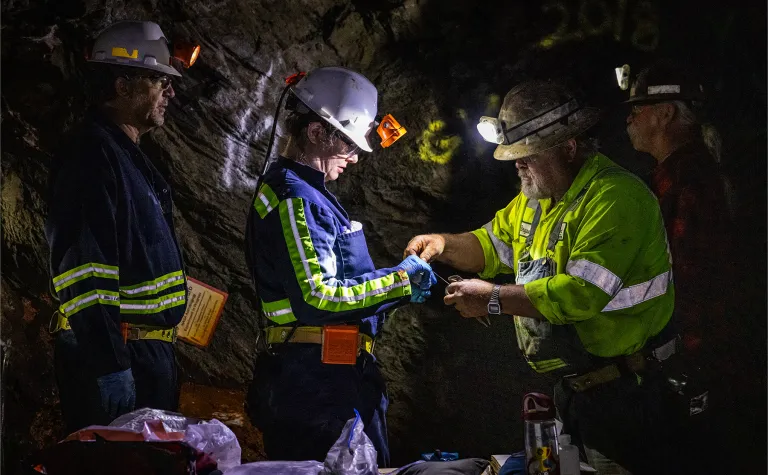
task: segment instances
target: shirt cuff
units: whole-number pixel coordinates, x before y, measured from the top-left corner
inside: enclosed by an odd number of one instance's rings
[[[403,291],[405,295],[410,296],[412,293],[412,291],[408,275],[406,271],[402,269],[398,269],[395,273],[400,279],[400,281],[407,283],[403,287]]]

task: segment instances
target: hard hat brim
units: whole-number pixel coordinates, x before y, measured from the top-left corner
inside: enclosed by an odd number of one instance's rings
[[[139,63],[123,62],[110,59],[103,60],[88,60],[87,62],[91,63],[106,64],[118,66],[122,66],[153,71],[178,77],[182,77],[182,74],[172,67],[167,65],[159,64],[150,67]]]
[[[593,126],[599,121],[600,115],[600,110],[595,108],[583,108],[574,113],[574,122],[566,126],[560,128],[550,135],[545,138],[529,143],[526,138],[509,145],[498,145],[494,152],[494,159],[502,161],[514,160],[525,158],[553,147],[584,132]]]

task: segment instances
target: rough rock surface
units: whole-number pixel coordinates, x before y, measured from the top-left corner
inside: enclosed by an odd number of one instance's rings
[[[473,127],[479,115],[495,115],[506,91],[524,77],[569,74],[595,104],[605,106],[619,102],[624,94],[615,87],[612,69],[626,62],[637,66],[662,54],[689,59],[700,66],[719,97],[714,106],[714,121],[723,127],[728,168],[735,178],[740,220],[752,223],[741,232],[744,248],[758,249],[755,286],[742,288],[753,315],[764,315],[765,157],[765,7],[755,6],[753,11],[688,1],[592,0],[478,2],[425,0],[312,0],[277,2],[249,0],[145,0],[130,2],[114,0],[4,0],[2,4],[2,245],[3,459],[9,469],[31,451],[58,440],[61,426],[51,362],[53,340],[46,330],[54,305],[48,293],[47,250],[43,233],[45,184],[52,153],[61,137],[82,115],[86,103],[81,88],[84,40],[111,22],[124,19],[153,19],[170,35],[197,38],[203,47],[200,59],[177,86],[165,127],[149,134],[141,144],[173,186],[177,212],[175,217],[189,275],[228,292],[230,296],[212,344],[205,349],[178,344],[184,381],[226,388],[243,388],[249,380],[255,342],[254,295],[242,253],[245,216],[263,159],[276,102],[286,76],[322,65],[343,65],[362,71],[380,88],[380,110],[394,112],[409,133],[392,148],[373,152],[331,186],[353,217],[363,222],[376,264],[396,264],[409,237],[423,231],[464,231],[481,225],[514,196],[518,187],[513,164],[493,161],[491,147],[479,139]],[[532,376],[518,355],[511,323],[494,318],[490,331],[459,317],[435,298],[424,306],[403,308],[391,316],[377,349],[391,391],[390,438],[396,464],[415,459],[421,451],[437,448],[480,456],[517,450],[523,441],[518,409],[525,391],[550,391],[550,381]],[[599,131],[607,154],[642,175],[650,160],[632,153],[625,140],[622,110],[608,109]],[[758,337],[748,348],[758,365],[764,361],[764,320],[747,324]]]

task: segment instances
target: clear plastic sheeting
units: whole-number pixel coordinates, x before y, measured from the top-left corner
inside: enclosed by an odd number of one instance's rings
[[[185,432],[187,427],[191,424],[197,424],[201,420],[192,418],[188,418],[178,413],[148,408],[143,408],[123,415],[112,421],[108,427],[113,427],[129,429],[139,433],[146,429],[145,423],[152,421],[161,421],[166,432]]]
[[[242,465],[226,471],[223,475],[271,475],[275,474],[286,475],[321,475],[323,472],[323,463],[316,461],[271,461],[267,462],[256,462]]]
[[[340,436],[330,450],[324,462],[312,461],[257,462],[242,465],[226,471],[224,475],[266,475],[270,474],[293,475],[379,475],[377,464],[377,453],[371,441],[363,431],[364,425],[361,420],[359,413],[355,410],[356,417],[348,420]]]
[[[219,470],[224,471],[241,465],[241,448],[234,433],[225,425],[216,419],[206,421],[195,418],[188,418],[178,413],[148,408],[143,408],[119,417],[112,422],[109,427],[129,430],[137,433],[141,433],[146,441],[182,440],[194,448],[211,456],[217,463]]]

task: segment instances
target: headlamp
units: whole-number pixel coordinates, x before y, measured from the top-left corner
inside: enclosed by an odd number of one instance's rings
[[[185,69],[190,67],[194,64],[198,57],[200,52],[200,45],[196,45],[185,41],[175,41],[172,47],[173,53],[172,57],[180,62]]]
[[[623,66],[615,68],[615,72],[618,85],[621,90],[627,90],[629,87],[630,67],[628,64],[624,64]]]
[[[377,132],[382,140],[380,145],[384,148],[387,148],[407,133],[406,129],[402,126],[399,123],[390,113],[381,119],[377,128]]]
[[[482,116],[476,126],[483,139],[489,142],[497,144],[502,144],[504,141],[503,130],[497,118]]]

